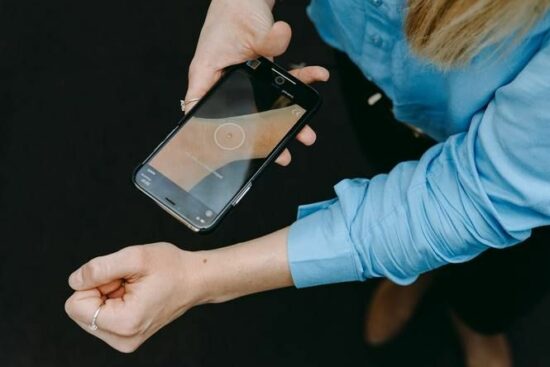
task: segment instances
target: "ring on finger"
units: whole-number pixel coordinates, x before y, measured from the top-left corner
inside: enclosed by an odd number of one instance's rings
[[[200,98],[191,98],[193,99],[184,100],[180,100],[180,101],[182,112],[186,112],[186,106],[192,103],[196,102],[200,100]]]
[[[104,305],[104,303],[101,303],[93,315],[91,323],[90,322],[89,327],[92,331],[96,331],[98,328],[97,323],[97,319],[101,310]]]

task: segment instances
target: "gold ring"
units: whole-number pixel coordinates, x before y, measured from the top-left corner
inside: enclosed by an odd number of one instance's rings
[[[186,105],[196,102],[200,100],[200,98],[191,98],[193,99],[185,100],[180,100],[180,101],[182,112],[186,112]]]

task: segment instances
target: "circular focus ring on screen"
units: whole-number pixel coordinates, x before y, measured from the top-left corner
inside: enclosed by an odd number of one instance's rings
[[[228,122],[220,125],[215,129],[214,134],[214,139],[215,143],[220,149],[225,150],[235,150],[239,148],[245,143],[246,135],[242,127],[237,124]]]

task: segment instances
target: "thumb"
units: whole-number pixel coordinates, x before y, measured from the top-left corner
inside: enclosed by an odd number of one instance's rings
[[[207,63],[201,62],[194,58],[189,68],[188,87],[185,99],[187,101],[202,98],[208,91],[219,79],[221,77],[222,71]]]
[[[94,258],[82,266],[70,275],[69,280],[70,287],[77,291],[96,288],[114,281],[114,280],[127,278],[135,275],[142,271],[141,266],[143,262],[141,259],[142,255],[137,246],[126,248],[112,254]]]
[[[196,55],[189,68],[188,81],[188,87],[185,100],[190,101],[198,98],[202,98],[208,91],[220,78],[222,74],[222,70],[216,67],[215,65],[200,58]],[[278,56],[285,52],[289,45],[292,33],[290,26],[286,22],[278,21],[273,24],[271,30],[263,37],[253,42],[252,47],[252,51],[257,55],[268,57],[273,57]],[[245,61],[246,58],[238,62]],[[254,55],[248,55],[249,58]]]
[[[254,52],[259,55],[266,57],[275,57],[284,53],[288,48],[292,35],[292,31],[290,25],[283,21],[278,21],[273,24],[271,29],[265,37],[254,42],[252,46]]]

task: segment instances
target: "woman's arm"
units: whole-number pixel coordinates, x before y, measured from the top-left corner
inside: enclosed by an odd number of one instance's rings
[[[125,352],[131,352],[157,331],[195,305],[211,302],[222,302],[244,295],[292,285],[287,256],[287,228],[272,234],[244,243],[212,251],[192,252],[183,251],[170,244],[161,244],[130,247],[113,254],[93,259],[72,274],[68,283],[76,291],[66,302],[66,312],[79,326],[103,340],[116,349]],[[291,71],[293,75],[305,83],[328,80],[328,72],[324,68],[313,66]],[[91,330],[89,326],[94,314],[103,303],[97,322],[98,330]]]
[[[498,89],[486,108],[473,117],[468,131],[451,136],[446,141],[431,148],[418,161],[401,163],[386,175],[379,175],[370,180],[363,179],[345,180],[335,187],[337,198],[328,202],[301,207],[300,220],[291,226],[289,233],[289,259],[292,276],[297,287],[366,279],[374,277],[387,277],[398,283],[410,283],[421,273],[449,263],[467,261],[489,248],[500,248],[514,245],[529,237],[533,228],[550,224],[550,65],[550,34],[547,34],[540,50],[514,80]]]
[[[198,252],[193,255],[197,260],[194,266],[201,278],[200,282],[203,293],[199,303],[219,303],[246,295],[293,285],[288,264],[287,245],[288,227],[271,234],[243,243],[210,251]]]
[[[161,244],[129,247],[116,253],[91,260],[71,275],[69,282],[75,292],[66,302],[66,311],[77,324],[120,351],[131,352],[157,331],[195,305],[211,302],[221,302],[248,294],[292,285],[287,256],[287,228],[269,235],[238,245],[211,251],[193,252],[183,251],[170,244]],[[290,71],[293,75],[305,83],[328,80],[328,72],[324,68],[313,66]],[[97,320],[98,330],[91,330],[89,326],[94,314],[101,307]]]
[[[65,304],[66,313],[81,327],[121,352],[132,352],[158,330],[184,313],[190,308],[198,304],[222,302],[249,294],[292,285],[287,256],[287,228],[245,243],[215,250],[194,252],[184,251],[172,245],[164,243],[128,247],[115,253],[93,259],[70,275],[69,284],[75,291]],[[101,308],[96,320],[97,330],[92,330],[90,326],[93,316],[100,306]]]

